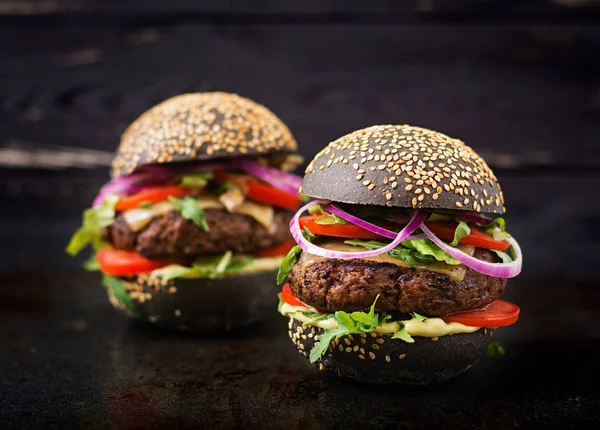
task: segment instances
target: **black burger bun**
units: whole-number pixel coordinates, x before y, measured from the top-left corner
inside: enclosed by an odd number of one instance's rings
[[[306,169],[301,192],[309,197],[343,203],[412,208],[441,209],[497,213],[504,213],[504,199],[496,177],[485,161],[468,146],[461,141],[428,129],[406,125],[376,125],[350,133],[332,142],[314,157]]]
[[[291,153],[297,151],[297,144],[289,129],[274,113],[264,106],[246,98],[234,94],[222,92],[184,94],[168,99],[146,111],[131,124],[122,135],[121,142],[112,165],[112,177],[116,178],[130,174],[138,168],[150,164],[163,164],[175,162],[237,157],[248,157],[281,153]]]
[[[124,278],[118,278],[124,290],[119,291],[106,284],[110,303],[117,309],[133,317],[160,327],[177,330],[195,332],[226,331],[250,325],[264,318],[276,308],[277,298],[274,292],[274,281],[277,271],[270,270],[256,273],[214,279],[202,278],[179,278],[168,282],[142,274]]]
[[[333,375],[357,382],[377,384],[400,384],[422,386],[442,383],[456,377],[466,371],[486,353],[492,332],[488,329],[480,329],[472,333],[465,333],[442,336],[438,338],[414,337],[415,343],[408,343],[399,339],[392,339],[392,335],[374,333],[344,336],[332,342],[322,358],[314,363],[319,369]],[[290,336],[301,354],[307,357],[316,342],[315,337],[322,334],[324,330],[318,327],[304,326],[297,320],[290,318]]]

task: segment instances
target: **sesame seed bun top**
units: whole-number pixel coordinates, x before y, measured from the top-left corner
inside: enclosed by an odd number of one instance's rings
[[[219,92],[184,94],[168,99],[146,111],[131,124],[122,135],[121,142],[112,165],[112,177],[120,177],[131,173],[138,167],[149,164],[162,164],[177,161],[203,160],[221,158],[265,155],[282,152],[293,152],[297,150],[296,142],[287,126],[272,112],[264,106],[235,94]]]
[[[407,125],[376,125],[350,133],[332,142],[314,157],[306,169],[301,192],[307,196],[345,203],[417,208],[464,210],[480,212],[504,213],[504,199],[496,177],[483,159],[461,141],[431,130]]]

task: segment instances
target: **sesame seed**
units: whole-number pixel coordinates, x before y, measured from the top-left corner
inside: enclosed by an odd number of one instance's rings
[[[365,360],[365,356],[362,354],[360,354],[358,355],[360,359]]]
[[[456,208],[462,209],[468,207],[478,212],[504,212],[504,201],[500,187],[493,173],[482,159],[470,148],[461,141],[431,130],[405,125],[379,125],[355,131],[332,142],[317,155],[307,169],[307,174],[319,174],[318,166],[327,166],[328,161],[343,162],[353,156],[358,157],[360,150],[361,163],[349,163],[355,170],[367,172],[385,171],[395,174],[394,178],[383,175],[376,180],[372,178],[365,184],[362,177],[355,177],[373,192],[370,204],[389,205],[392,201],[394,206],[421,206],[425,207],[437,200],[454,202]],[[390,195],[398,179],[405,181],[405,188],[399,193]],[[312,191],[304,186],[303,193],[310,196]],[[461,196],[460,199],[453,199],[445,193]]]
[[[369,357],[374,360],[376,357],[374,353],[373,352],[369,352]]]
[[[385,358],[386,362],[389,362],[387,363],[391,362],[391,357],[389,355],[385,355]]]
[[[404,359],[406,356],[406,354],[401,354],[400,356],[399,354],[399,359]]]

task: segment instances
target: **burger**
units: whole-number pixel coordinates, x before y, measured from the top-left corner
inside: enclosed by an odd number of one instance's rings
[[[519,245],[506,230],[503,195],[496,177],[483,159],[461,141],[431,130],[407,125],[377,125],[350,133],[329,144],[307,166],[300,193],[315,199],[298,210],[289,225],[296,244],[283,261],[278,274],[279,284],[288,279],[281,291],[279,312],[289,318],[289,335],[301,354],[323,371],[361,382],[425,385],[443,382],[469,369],[486,351],[503,353],[493,335],[496,328],[512,324],[518,320],[519,307],[499,298],[505,289],[507,280],[520,272],[522,261]]]
[[[73,256],[90,244],[95,251],[86,267],[101,270],[110,301],[115,308],[156,325],[179,330],[203,330],[230,329],[254,323],[276,305],[274,277],[283,258],[294,244],[288,228],[291,214],[302,204],[297,190],[302,179],[290,173],[302,160],[296,153],[296,142],[286,125],[266,107],[234,94],[214,92],[179,95],[156,105],[136,119],[125,131],[112,165],[112,180],[102,187],[91,208],[84,211],[82,225],[73,236],[66,250]]]

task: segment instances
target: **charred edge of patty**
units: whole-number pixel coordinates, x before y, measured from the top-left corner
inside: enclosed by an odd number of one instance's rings
[[[245,215],[232,213],[219,209],[205,209],[205,217],[210,229],[206,232],[189,220],[183,218],[180,212],[172,211],[154,218],[145,228],[137,232],[132,231],[121,215],[117,215],[113,224],[104,230],[104,239],[116,248],[136,252],[150,259],[175,259],[190,260],[197,256],[217,254],[230,250],[236,253],[247,253],[276,246],[291,237],[288,227],[290,216],[288,212],[275,209],[272,232],[268,230],[253,219]]]
[[[438,316],[485,307],[499,297],[506,287],[506,279],[491,277],[467,268],[463,282],[453,281],[448,275],[426,270],[399,267],[393,264],[357,259],[344,260],[340,259],[328,259],[308,265],[304,264],[303,255],[294,266],[290,278],[290,286],[294,295],[307,304],[331,312],[342,310],[347,312],[356,311],[367,311],[379,294],[376,306],[376,312],[414,312],[431,317]],[[488,250],[476,249],[474,256],[482,261],[494,261],[494,255]]]

